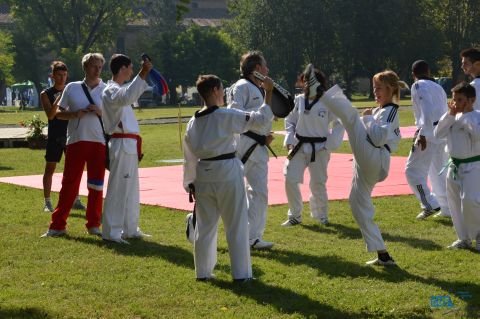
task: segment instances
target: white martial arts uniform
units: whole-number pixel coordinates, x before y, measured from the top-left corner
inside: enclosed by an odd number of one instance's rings
[[[470,84],[475,88],[477,98],[475,99],[474,106],[473,106],[475,110],[479,110],[480,112],[480,76],[479,76],[475,78],[471,82]]]
[[[248,206],[249,235],[250,243],[252,246],[257,240],[261,240],[265,229],[267,215],[268,199],[268,166],[269,156],[267,148],[258,144],[244,165],[244,171],[246,179],[246,187]],[[246,112],[255,111],[263,104],[263,90],[247,79],[240,79],[234,84],[229,93],[228,98],[229,108],[235,108]],[[237,154],[241,159],[250,147],[256,143],[253,139],[241,134],[238,145]],[[261,125],[256,125],[249,130],[252,132],[264,136],[269,135],[272,127],[272,120]]]
[[[460,240],[466,240],[475,239],[480,233],[480,192],[478,188],[478,182],[480,179],[480,111],[475,110],[464,114],[460,113],[454,116],[447,113],[441,118],[434,132],[435,136],[440,138],[447,137],[448,148],[451,158],[463,161],[464,162],[456,165],[450,164],[448,168],[447,177],[447,191],[449,207],[452,215],[452,219],[457,235]]]
[[[419,145],[416,145],[416,139],[407,160],[405,172],[407,180],[413,192],[421,204],[422,210],[431,211],[440,208],[444,216],[450,216],[447,199],[446,190],[446,169],[440,174],[448,159],[448,155],[446,151],[446,140],[434,137],[433,132],[434,128],[443,114],[448,111],[447,101],[447,97],[443,88],[432,79],[419,79],[411,86],[411,92],[413,108],[417,130],[415,135],[418,140],[420,135],[425,136],[426,142],[426,147],[423,151]],[[427,182],[427,176],[429,178],[433,192],[431,192]]]
[[[285,118],[285,128],[287,133],[284,142],[284,146],[290,145],[295,146],[300,142],[299,138],[305,137],[312,138],[326,138],[326,141],[312,143],[308,142],[304,142],[300,147],[291,160],[286,159],[284,168],[285,186],[289,206],[288,217],[290,219],[294,218],[301,223],[303,205],[299,183],[303,183],[304,171],[308,167],[310,175],[310,188],[311,194],[310,199],[311,216],[319,221],[323,218],[328,218],[328,200],[326,187],[327,175],[327,167],[330,157],[331,150],[338,148],[342,141],[345,130],[336,116],[325,107],[322,103],[318,101],[308,110],[306,110],[304,94],[295,97],[295,106],[291,113]],[[314,158],[312,162],[312,151]],[[331,130],[329,125],[333,125]]]
[[[245,112],[234,109],[211,107],[201,112],[197,112],[187,125],[184,141],[184,187],[187,191],[189,183],[194,183],[196,202],[196,222],[194,248],[195,269],[197,278],[210,278],[217,260],[217,228],[219,217],[223,220],[229,249],[232,275],[234,279],[243,279],[252,277],[250,250],[248,239],[248,220],[243,167],[241,161],[235,156],[236,146],[235,135],[244,132],[253,126],[271,122],[274,116],[269,106],[265,104],[256,112]],[[212,159],[225,154],[230,154],[232,158],[220,160]]]
[[[375,184],[384,180],[388,175],[390,163],[390,151],[396,151],[400,139],[399,120],[397,115],[398,105],[390,104],[374,110],[372,115],[360,117],[357,110],[352,107],[351,103],[345,96],[339,86],[335,86],[326,91],[320,100],[333,113],[340,118],[347,132],[354,157],[354,172],[349,200],[354,218],[359,226],[369,252],[385,250],[385,245],[378,226],[373,222],[374,210],[371,197],[371,193]]]
[[[118,240],[122,238],[138,237],[141,233],[138,226],[140,206],[139,201],[139,186],[137,140],[130,138],[116,138],[112,137],[109,142],[110,172],[106,197],[104,203],[102,237],[108,240]],[[139,135],[139,126],[131,105],[136,101],[149,85],[137,75],[132,82],[121,86],[115,81],[109,80],[102,96],[104,108],[103,117],[106,134],[118,133]]]

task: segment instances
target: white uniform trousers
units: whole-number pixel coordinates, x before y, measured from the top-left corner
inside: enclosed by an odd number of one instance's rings
[[[110,171],[107,191],[104,203],[104,207],[102,219],[102,237],[106,239],[119,239],[123,236],[128,238],[137,235],[139,231],[138,225],[140,208],[139,199],[138,157],[136,153],[134,154],[125,152],[122,139],[113,137],[110,141]]]
[[[480,192],[478,188],[478,182],[480,179],[480,162],[460,164],[456,178],[453,177],[453,169],[449,167],[447,177],[447,187],[448,201],[451,213],[453,224],[459,240],[468,240],[475,239],[480,233]]]
[[[249,235],[250,244],[252,245],[257,239],[262,239],[266,223],[268,203],[268,162],[264,161],[254,161],[250,159],[244,164],[244,168],[246,180],[246,191],[248,203],[248,213]],[[257,145],[257,148],[262,146]]]
[[[286,159],[284,168],[285,184],[285,188],[289,206],[288,215],[289,219],[294,218],[301,222],[302,216],[303,203],[299,185],[303,183],[305,169],[308,167],[310,175],[310,188],[311,194],[309,199],[310,201],[311,216],[317,220],[328,217],[328,199],[326,187],[327,175],[327,166],[330,159],[330,151],[325,150],[320,150],[315,153],[315,161],[311,163],[311,153],[306,153],[301,150],[298,151],[291,160]]]
[[[447,170],[445,170],[439,175],[446,164],[448,160],[448,155],[445,149],[446,143],[435,144],[427,142],[427,147],[423,150],[416,146],[413,152],[411,151],[407,160],[405,174],[410,187],[421,204],[422,209],[431,210],[440,207],[443,214],[449,216],[450,212],[448,205],[446,190],[446,176]],[[427,183],[427,176],[430,181],[432,192]]]
[[[242,169],[238,169],[238,171],[231,174],[237,174],[235,179],[226,181],[216,182],[195,182],[196,204],[196,220],[197,224],[194,245],[194,257],[196,276],[198,278],[210,278],[217,261],[217,232],[219,217],[223,220],[230,257],[232,275],[234,279],[252,278],[252,271],[250,253],[250,248],[248,240],[248,228],[247,205]]]
[[[347,132],[354,157],[354,168],[351,192],[350,191],[349,201],[354,218],[359,226],[361,232],[366,244],[368,252],[385,250],[385,245],[380,231],[373,219],[375,209],[374,208],[371,197],[372,190],[376,183],[384,180],[388,174],[390,163],[390,153],[384,148],[376,148],[367,141],[367,134],[365,126],[360,118],[356,109],[352,107],[351,102],[344,96],[332,98],[330,96],[326,96],[321,99],[333,114],[340,118]]]

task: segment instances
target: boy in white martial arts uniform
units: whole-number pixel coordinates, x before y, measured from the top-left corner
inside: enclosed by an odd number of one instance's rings
[[[392,101],[399,98],[401,83],[395,73],[389,70],[376,74],[373,78],[373,86],[376,103],[380,106],[373,110],[369,109],[364,111],[362,118],[343,93],[340,87],[336,85],[324,93],[320,101],[339,117],[347,132],[354,157],[354,173],[349,200],[353,216],[359,226],[369,252],[377,251],[379,257],[366,263],[369,265],[380,265],[384,266],[395,265],[395,262],[386,249],[380,230],[373,220],[374,210],[371,197],[371,193],[375,184],[384,180],[388,175],[390,163],[390,152],[396,150],[400,138],[399,121],[397,113],[399,106]]]
[[[437,216],[450,216],[450,212],[448,208],[446,189],[446,170],[442,170],[448,159],[448,155],[446,152],[446,139],[438,139],[433,136],[433,131],[441,116],[448,110],[446,93],[441,86],[436,83],[434,79],[430,77],[430,71],[429,66],[426,61],[418,60],[413,63],[412,68],[412,74],[415,81],[411,88],[411,95],[416,127],[415,140],[406,163],[405,174],[410,187],[421,204],[422,210],[415,218],[422,220],[432,215],[437,213]],[[427,183],[427,176],[430,181],[432,189],[432,192]]]
[[[263,126],[254,128],[241,135],[238,144],[237,154],[244,164],[244,169],[246,180],[246,188],[248,204],[249,239],[252,249],[270,249],[274,244],[262,239],[266,224],[268,201],[268,167],[269,155],[266,147],[274,137],[270,134],[272,127],[272,121],[265,123]],[[268,69],[266,61],[261,52],[257,51],[252,51],[243,55],[240,62],[240,69],[242,76],[232,87],[228,94],[228,100],[229,108],[235,108],[240,110],[249,112],[258,110],[262,104],[264,99],[264,91],[261,87],[261,81],[254,77],[253,72],[256,71],[264,75],[268,75]]]
[[[140,95],[149,87],[145,80],[152,67],[151,61],[144,61],[139,72],[131,82],[125,85],[123,84],[132,78],[133,70],[133,65],[130,58],[121,54],[114,54],[110,62],[110,69],[113,75],[112,80],[108,81],[107,86],[103,92],[102,97],[104,109],[103,119],[106,133],[112,136],[109,143],[110,171],[107,192],[104,204],[103,218],[102,223],[103,227],[102,236],[104,240],[127,244],[125,239],[149,236],[141,232],[138,226],[140,209],[139,198],[139,187],[138,164],[141,154],[141,140],[139,134],[139,126],[131,105],[137,101]]]
[[[318,87],[322,92],[326,90],[326,79],[323,73],[316,69],[306,74],[302,74],[303,77],[310,76],[304,79],[304,94],[296,96],[294,109],[285,119],[285,128],[287,133],[283,144],[289,151],[284,167],[285,187],[289,205],[288,218],[281,226],[289,227],[302,223],[302,215],[303,204],[299,184],[303,183],[304,170],[308,167],[310,175],[310,203],[311,215],[314,219],[322,224],[328,224],[328,200],[326,187],[327,175],[327,166],[330,159],[331,150],[338,148],[342,141],[345,130],[336,116],[327,109],[319,100],[320,96],[317,92]],[[331,132],[329,125],[333,126]]]
[[[475,48],[464,49],[460,54],[461,60],[461,66],[465,74],[470,76],[474,79],[470,83],[476,90],[477,95],[480,95],[480,50]],[[474,110],[480,110],[480,99],[476,99],[474,105]]]
[[[477,184],[480,179],[480,112],[473,107],[476,97],[475,87],[466,83],[460,83],[452,89],[453,95],[453,100],[449,105],[449,111],[443,115],[434,131],[435,136],[440,138],[447,137],[448,148],[451,157],[448,168],[447,177],[447,187],[448,201],[452,215],[452,219],[458,238],[450,247],[457,248],[471,248],[471,239],[476,239],[476,249],[480,252],[480,191]]]
[[[229,250],[232,276],[235,281],[247,281],[252,279],[252,272],[248,234],[248,226],[247,203],[242,162],[235,156],[236,148],[235,135],[246,131],[256,126],[262,126],[273,120],[273,113],[268,105],[271,101],[273,82],[268,78],[262,83],[266,91],[265,102],[257,111],[248,112],[218,107],[224,104],[222,81],[215,75],[202,75],[197,81],[197,90],[205,101],[206,105],[192,117],[187,126],[183,144],[184,148],[184,174],[183,183],[185,190],[190,191],[190,184],[194,184],[196,203],[196,222],[194,246],[194,259],[196,276],[197,280],[208,280],[215,276],[212,273],[217,261],[217,227],[220,216],[223,221]]]

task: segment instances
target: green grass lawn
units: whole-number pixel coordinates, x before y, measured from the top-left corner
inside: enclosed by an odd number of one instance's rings
[[[286,219],[287,205],[270,206],[265,237],[277,243],[272,251],[252,252],[253,271],[257,281],[246,284],[231,283],[229,258],[223,228],[219,232],[218,263],[215,272],[217,279],[210,282],[195,282],[194,277],[192,247],[184,235],[185,212],[146,205],[141,205],[141,228],[154,237],[135,241],[129,246],[110,244],[86,234],[84,212],[72,210],[69,220],[69,236],[62,238],[38,238],[48,227],[50,215],[42,212],[42,191],[0,183],[2,198],[0,202],[0,318],[480,318],[480,288],[478,273],[480,255],[471,251],[451,251],[444,248],[456,238],[451,223],[448,219],[434,219],[418,222],[415,217],[420,208],[414,196],[375,197],[376,218],[391,253],[400,266],[393,268],[366,267],[363,263],[375,256],[365,251],[363,240],[346,201],[329,201],[330,226],[319,226],[308,216],[309,208],[306,203],[303,224],[287,230],[279,225]],[[161,160],[181,158],[177,124],[142,125],[146,154],[141,167],[165,165]],[[15,149],[0,149],[0,177],[43,173],[43,150]],[[453,308],[430,308],[430,300],[437,295],[452,299]],[[407,156],[411,141],[407,139],[401,141],[397,155]],[[272,146],[279,155],[285,155],[282,145],[283,137],[278,135]],[[274,130],[283,130],[283,121],[274,123]],[[407,118],[410,111],[403,108],[400,117]],[[338,151],[349,152],[347,142]],[[410,118],[405,125],[413,125]]]

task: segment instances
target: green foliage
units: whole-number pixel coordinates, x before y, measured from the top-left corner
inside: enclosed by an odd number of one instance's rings
[[[48,65],[42,65],[39,61],[39,57],[54,53],[54,59],[59,59],[59,52],[62,52],[63,57],[69,57],[74,53],[79,55],[92,51],[102,51],[113,46],[119,33],[134,16],[132,9],[134,5],[138,5],[139,1],[127,0],[87,0],[83,1],[27,0],[9,0],[10,6],[15,24],[14,35],[17,57],[15,63],[15,71],[17,78],[24,80],[31,80],[37,83],[45,81],[46,74],[48,74]],[[70,76],[77,78],[81,76],[74,68]],[[73,60],[68,63],[73,66]],[[79,60],[74,62],[79,64]]]
[[[44,121],[36,114],[35,114],[31,120],[26,120],[19,123],[24,127],[28,129],[27,138],[27,140],[34,140],[45,139],[46,137],[44,133],[43,135],[43,130],[46,126],[47,128],[48,123]]]
[[[188,5],[190,4],[190,0],[179,0],[176,6],[176,20],[177,22],[181,20],[183,18],[184,14],[188,12],[189,10]]]
[[[183,32],[179,33],[173,44],[175,53],[174,58],[177,65],[175,75],[179,84],[186,86],[192,85],[196,80],[199,74],[217,74],[227,81],[233,81],[236,77],[237,72],[235,66],[237,63],[237,59],[233,52],[232,48],[223,40],[227,34],[220,34],[218,29],[210,28],[204,28],[193,25]]]
[[[11,34],[0,30],[0,88],[11,85],[15,82],[13,75],[13,68],[15,55],[14,51],[14,47]]]
[[[363,0],[353,0],[338,1],[328,0],[313,1],[305,0],[276,1],[270,0],[236,0],[230,2],[229,6],[233,19],[226,22],[225,29],[232,37],[237,47],[242,51],[258,49],[264,52],[273,78],[288,84],[292,90],[297,74],[302,71],[304,65],[311,62],[320,67],[333,81],[341,83],[349,96],[355,89],[353,80],[358,77],[370,78],[375,73],[387,68],[393,69],[403,79],[411,83],[410,69],[412,62],[418,59],[424,59],[430,62],[434,74],[445,66],[444,58],[446,54],[453,63],[453,73],[460,72],[458,53],[463,48],[478,43],[480,29],[479,24],[480,2],[473,0],[452,1],[448,0],[393,1]]]

